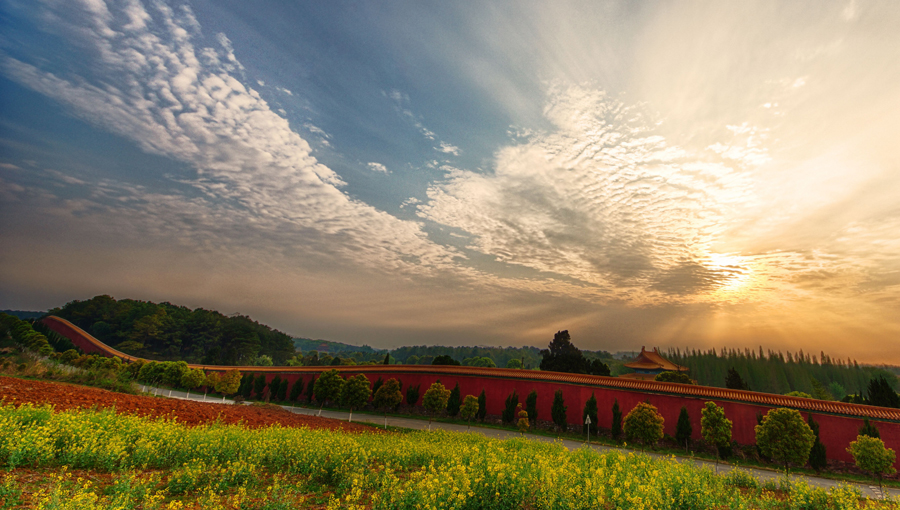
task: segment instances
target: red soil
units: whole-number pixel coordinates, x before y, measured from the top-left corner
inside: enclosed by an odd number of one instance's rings
[[[295,414],[275,406],[233,405],[208,402],[198,402],[168,398],[129,395],[96,388],[51,382],[20,379],[0,376],[0,399],[5,404],[19,405],[29,403],[36,405],[52,404],[57,411],[84,408],[114,408],[118,413],[142,416],[175,418],[178,422],[189,425],[207,424],[217,421],[228,424],[240,423],[251,428],[265,427],[277,424],[287,427],[305,427],[319,429],[340,430],[350,432],[377,432],[378,430],[367,426],[343,422],[338,420]]]

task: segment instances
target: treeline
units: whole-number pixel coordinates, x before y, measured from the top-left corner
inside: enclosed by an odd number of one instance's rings
[[[856,360],[833,358],[822,352],[817,355],[800,351],[796,353],[769,350],[765,352],[761,347],[757,350],[711,349],[707,351],[670,349],[665,356],[671,361],[689,368],[691,377],[704,386],[726,387],[726,380],[729,369],[733,368],[753,391],[777,394],[799,392],[830,400],[840,400],[849,395],[865,392],[871,380],[882,377],[889,381],[892,387],[896,388],[897,377],[883,368],[858,365]]]
[[[295,353],[291,336],[240,315],[228,317],[218,312],[199,308],[193,310],[166,302],[158,304],[152,302],[127,299],[117,300],[107,295],[101,295],[85,301],[73,301],[60,308],[49,310],[48,314],[67,319],[105,343],[131,355],[150,359],[180,361],[192,363],[227,365],[285,364]]]

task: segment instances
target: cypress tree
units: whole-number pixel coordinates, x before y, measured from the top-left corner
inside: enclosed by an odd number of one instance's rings
[[[314,396],[314,390],[316,379],[315,375],[307,385],[306,393],[307,403],[311,404],[313,400]]]
[[[255,396],[258,400],[261,396],[266,386],[266,381],[265,374],[259,374],[254,381],[253,388]]]
[[[590,430],[596,437],[597,432],[598,414],[597,402],[593,391],[591,396],[585,403],[582,416],[582,425],[584,422],[586,417],[590,416],[591,421]],[[583,425],[583,433],[587,432],[588,425]]]
[[[680,412],[676,427],[676,432],[675,436],[676,442],[680,445],[684,445],[685,449],[687,450],[689,446],[689,442],[692,434],[692,428],[687,408],[683,406]]]
[[[529,394],[526,399],[526,411],[528,414],[529,420],[533,426],[537,426],[537,395],[536,390],[532,390]]]
[[[268,396],[267,400],[278,400],[278,394],[280,387],[281,383],[281,379],[280,375],[276,375],[270,382],[268,386]]]
[[[566,416],[567,407],[564,403],[562,390],[556,390],[554,397],[554,401],[551,410],[552,421],[558,426],[561,431],[567,430],[567,414]]]
[[[476,417],[479,421],[484,422],[486,415],[487,411],[486,406],[486,396],[484,388],[478,398],[478,405],[479,407],[476,413]]]
[[[459,413],[461,403],[460,399],[461,397],[459,384],[457,383],[451,391],[447,404],[446,408],[449,416],[454,417]]]
[[[508,424],[512,424],[516,416],[516,409],[519,402],[519,398],[515,390],[507,397],[505,403],[505,408],[502,414],[502,419],[503,423]]]
[[[613,439],[617,440],[621,437],[622,433],[622,413],[619,406],[617,399],[614,402],[612,410],[611,435]]]
[[[372,387],[372,394],[374,395],[378,390],[384,383],[383,379],[380,376],[375,382]]]
[[[810,452],[809,459],[809,464],[817,473],[828,466],[827,465],[826,446],[820,441],[819,424],[813,419],[812,414],[808,414],[808,424],[812,430],[815,436],[815,440]]]
[[[243,386],[241,389],[240,393],[245,399],[249,399],[251,395],[253,388],[254,378],[253,374],[246,374],[244,380]]]
[[[302,394],[304,387],[304,383],[303,378],[298,378],[291,388],[289,401],[294,402],[298,401],[301,394]]]
[[[419,399],[420,393],[420,384],[415,386],[410,386],[407,388],[406,395],[407,405],[411,406],[415,406]]]
[[[289,385],[289,381],[285,377],[281,382],[278,389],[277,396],[277,400],[282,402],[286,400]]]
[[[879,431],[875,425],[870,424],[868,418],[864,418],[863,426],[859,430],[859,435],[867,436],[878,439],[880,435]]]

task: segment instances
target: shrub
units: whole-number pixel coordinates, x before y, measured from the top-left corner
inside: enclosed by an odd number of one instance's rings
[[[656,407],[646,402],[641,402],[627,414],[624,420],[623,427],[627,440],[632,441],[636,441],[643,446],[651,445],[663,438],[663,431],[664,419],[658,412]]]
[[[687,374],[681,372],[669,371],[664,371],[657,375],[653,380],[660,382],[666,382],[686,384],[693,384],[693,382]]]

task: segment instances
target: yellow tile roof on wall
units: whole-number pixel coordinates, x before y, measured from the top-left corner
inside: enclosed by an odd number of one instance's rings
[[[900,409],[889,408],[746,391],[695,385],[624,378],[515,369],[456,366],[409,365],[380,365],[293,367],[225,366],[189,364],[190,367],[213,371],[236,370],[259,373],[292,373],[296,374],[317,373],[332,369],[348,373],[376,373],[452,375],[539,381],[681,396],[691,398],[724,400],[773,407],[787,407],[799,410],[900,422]],[[110,356],[116,356],[128,361],[136,361],[141,359],[115,350],[68,321],[54,316],[43,319],[46,324],[56,323],[100,349]]]

